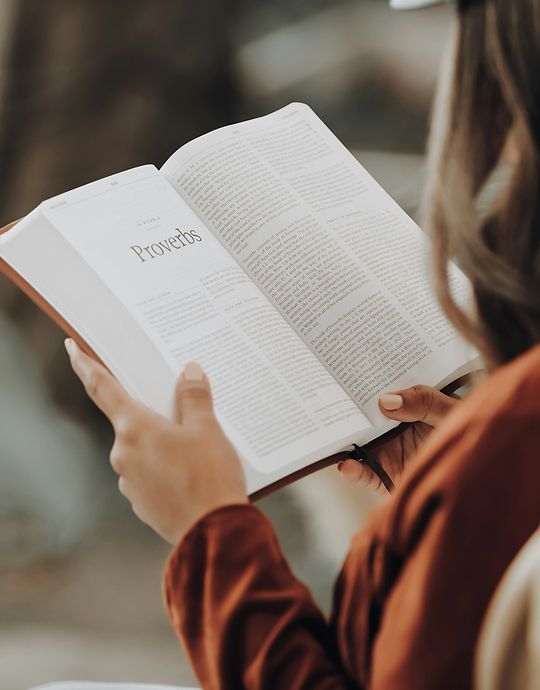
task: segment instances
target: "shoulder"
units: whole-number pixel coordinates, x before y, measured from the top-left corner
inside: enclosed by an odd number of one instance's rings
[[[447,431],[451,431],[460,424],[465,427],[468,422],[490,426],[496,421],[503,419],[511,419],[515,421],[525,420],[540,415],[540,344],[512,362],[502,367],[488,377],[464,402],[456,419],[452,419]]]
[[[430,438],[422,450],[402,486],[397,493],[387,514],[391,524],[387,524],[398,541],[409,538],[411,532],[417,533],[435,511],[449,517],[456,514],[479,518],[482,513],[486,520],[497,510],[507,511],[509,519],[515,512],[515,518],[536,525],[540,520],[540,398],[540,346],[537,346],[513,362],[503,367],[486,379]]]

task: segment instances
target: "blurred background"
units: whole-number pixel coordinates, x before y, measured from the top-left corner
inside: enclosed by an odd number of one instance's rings
[[[146,163],[160,165],[177,148],[197,135],[234,121],[264,114],[294,100],[307,101],[408,213],[416,213],[420,196],[429,111],[440,59],[452,21],[452,12],[445,6],[417,13],[392,13],[386,0],[7,0],[0,0],[0,225],[19,218],[45,198],[125,168]],[[35,684],[64,679],[148,681],[176,684],[193,682],[189,667],[168,625],[161,603],[161,575],[168,548],[152,532],[139,523],[116,489],[116,478],[108,466],[111,429],[87,400],[67,365],[62,334],[4,279],[0,282],[0,690],[25,690]],[[351,536],[378,500],[369,490],[344,487],[331,468],[259,502],[275,525],[295,572],[308,583],[323,608],[329,610],[333,583]]]

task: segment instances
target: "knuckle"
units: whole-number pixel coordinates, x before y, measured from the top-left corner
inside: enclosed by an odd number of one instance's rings
[[[210,397],[210,391],[206,386],[195,383],[184,383],[184,385],[180,387],[179,395],[184,398],[191,399],[199,399],[208,400]]]
[[[113,469],[117,474],[121,474],[125,468],[125,460],[123,455],[120,449],[117,445],[114,445],[110,453],[109,460],[110,458],[110,463]]]
[[[181,387],[177,394],[180,402],[188,401],[187,402],[197,401],[209,404],[209,409],[211,409],[211,404],[212,400],[210,392],[207,387],[193,384],[189,384]]]
[[[116,438],[123,444],[129,446],[135,445],[138,443],[140,435],[140,428],[131,417],[121,417],[116,423],[115,428]]]
[[[363,480],[364,472],[364,467],[359,462],[346,460],[340,467],[339,470],[341,476],[347,483],[354,484],[361,482]]]
[[[431,388],[425,385],[421,384],[417,384],[412,387],[411,390],[415,396],[416,397],[423,399],[431,392]]]
[[[121,494],[126,497],[127,497],[128,491],[127,483],[124,477],[120,477],[118,481],[118,489]]]
[[[424,385],[415,385],[412,389],[415,397],[418,401],[423,411],[427,414],[431,410],[433,403],[433,389],[428,386]]]

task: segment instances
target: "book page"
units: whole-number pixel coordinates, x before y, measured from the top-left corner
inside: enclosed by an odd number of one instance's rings
[[[176,152],[162,168],[163,173],[291,324],[297,333],[378,428],[388,425],[378,409],[377,397],[383,391],[420,383],[436,385],[467,369],[472,355],[445,318],[435,300],[428,276],[426,237],[306,105],[294,104],[268,116],[215,131],[190,143]],[[458,269],[452,269],[453,288],[461,299],[468,299],[469,283]]]
[[[36,288],[70,321],[133,395],[163,414],[172,415],[175,381],[188,360],[199,361],[210,377],[218,417],[247,464],[260,473],[272,473],[310,463],[340,449],[370,426],[361,412],[227,252],[153,166],[146,166],[92,183],[43,203],[39,211],[58,238],[56,242],[46,227],[21,224],[1,246],[1,256],[32,281]],[[260,488],[261,479],[252,472],[251,491]]]

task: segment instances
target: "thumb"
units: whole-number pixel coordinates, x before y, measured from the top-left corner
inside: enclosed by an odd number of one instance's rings
[[[385,416],[391,419],[403,422],[414,422],[421,421],[433,427],[437,426],[453,407],[461,402],[429,386],[417,385],[410,388],[381,396],[379,400],[379,407]]]
[[[213,404],[209,381],[199,364],[190,361],[185,367],[181,376],[179,377],[176,388],[175,408],[175,416],[176,420],[184,425],[197,424],[213,417]]]

